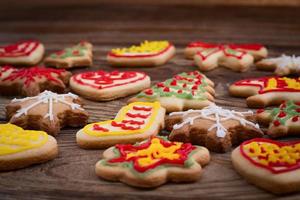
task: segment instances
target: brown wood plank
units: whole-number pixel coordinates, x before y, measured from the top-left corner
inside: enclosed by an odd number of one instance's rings
[[[177,56],[166,65],[155,68],[138,68],[150,75],[153,83],[164,80],[179,72],[196,70],[192,62],[184,59],[182,53],[185,46],[189,41],[198,39],[214,42],[260,42],[265,44],[269,47],[270,55],[279,55],[283,53],[300,55],[300,12],[294,8],[223,7],[203,7],[173,6],[169,7],[132,5],[128,6],[110,5],[55,6],[49,7],[37,4],[25,7],[1,7],[0,18],[0,45],[25,38],[36,38],[45,43],[48,53],[62,48],[83,39],[91,41],[95,46],[94,57],[95,65],[91,68],[86,68],[71,70],[75,73],[80,71],[101,69],[110,70],[117,69],[107,66],[105,59],[107,51],[113,47],[139,42],[145,39],[167,39],[174,42],[178,50]],[[230,153],[222,154],[212,154],[212,161],[205,169],[202,179],[192,184],[168,184],[153,190],[142,190],[130,187],[120,183],[112,183],[101,180],[96,177],[94,171],[94,165],[101,155],[101,150],[86,151],[77,147],[75,140],[75,134],[78,129],[64,129],[57,138],[59,145],[60,154],[58,158],[45,164],[33,166],[25,169],[0,174],[0,199],[125,199],[223,199],[300,199],[300,194],[294,194],[281,197],[277,197],[250,185],[233,170],[230,158]],[[273,73],[257,71],[254,67],[246,73],[237,73],[224,69],[219,69],[205,74],[216,83],[216,100],[217,104],[239,110],[247,109],[244,99],[230,97],[227,90],[230,83],[241,78],[265,76]],[[85,108],[91,113],[90,122],[112,119],[129,97],[105,103],[94,102],[85,100]],[[7,97],[0,97],[0,121],[5,123],[5,106],[11,98]],[[123,70],[133,70],[127,68]]]

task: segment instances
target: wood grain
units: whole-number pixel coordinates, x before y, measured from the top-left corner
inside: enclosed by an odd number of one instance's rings
[[[260,42],[268,46],[271,56],[284,53],[300,55],[300,13],[297,8],[220,7],[203,7],[173,6],[163,7],[150,5],[146,6],[135,5],[125,6],[103,4],[90,6],[56,6],[48,7],[41,5],[33,5],[25,7],[0,7],[0,43],[4,44],[21,39],[31,38],[40,39],[46,46],[47,54],[84,39],[88,40],[94,44],[94,66],[88,69],[82,68],[71,71],[75,73],[87,70],[103,69],[108,70],[116,70],[106,65],[105,56],[107,51],[114,47],[136,43],[146,39],[167,39],[173,42],[178,50],[177,56],[167,64],[156,68],[139,68],[140,71],[144,71],[150,75],[153,83],[164,80],[179,72],[196,70],[192,62],[184,59],[182,53],[186,44],[192,40],[201,40],[213,42]],[[94,171],[94,165],[101,155],[102,150],[83,150],[77,147],[75,140],[75,134],[78,129],[64,129],[57,138],[60,152],[58,158],[45,164],[33,166],[25,169],[0,174],[0,199],[99,199],[207,199],[232,199],[300,199],[300,194],[276,197],[249,184],[234,171],[231,164],[230,153],[222,154],[212,154],[212,161],[205,169],[202,179],[192,184],[168,184],[153,190],[142,190],[130,187],[120,183],[112,183],[101,180],[96,177]],[[219,105],[239,110],[247,109],[244,99],[228,97],[228,88],[229,84],[242,78],[269,75],[273,73],[257,71],[253,66],[248,72],[240,74],[221,68],[205,74],[216,83],[216,101]],[[117,112],[125,103],[128,98],[103,103],[85,101],[85,107],[90,113],[90,122],[105,120],[113,118]],[[0,97],[0,122],[5,123],[5,106],[11,98],[7,97]]]

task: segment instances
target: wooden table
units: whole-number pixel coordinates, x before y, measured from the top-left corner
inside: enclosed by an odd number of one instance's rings
[[[300,15],[299,8],[212,7],[162,6],[134,6],[102,5],[98,5],[49,7],[41,6],[13,7],[9,8],[4,6],[0,7],[0,44],[28,38],[40,39],[45,45],[48,53],[73,44],[83,39],[90,41],[94,44],[94,67],[87,69],[76,69],[71,72],[100,69],[109,70],[116,70],[107,65],[105,58],[108,51],[112,48],[139,42],[143,40],[166,39],[171,41],[176,45],[178,54],[166,65],[155,68],[138,68],[150,75],[153,83],[164,80],[179,72],[196,70],[191,61],[183,59],[183,50],[187,43],[194,40],[202,40],[212,42],[255,42],[267,45],[271,56],[284,53],[300,55]],[[94,166],[101,156],[102,150],[82,150],[76,145],[75,134],[78,129],[64,129],[57,138],[60,152],[58,158],[45,164],[38,165],[15,171],[0,174],[0,199],[102,199],[207,199],[272,199],[276,197],[249,184],[233,170],[230,158],[230,152],[225,154],[212,154],[212,161],[206,168],[202,179],[192,184],[168,184],[153,190],[142,190],[130,187],[121,183],[112,183],[98,179],[94,172]],[[228,87],[233,81],[248,77],[257,77],[273,73],[257,71],[254,67],[246,73],[237,73],[224,69],[218,69],[205,74],[216,83],[216,104],[223,106],[243,110],[247,109],[244,99],[228,97]],[[85,107],[90,113],[90,122],[105,120],[113,118],[117,112],[125,103],[127,98],[103,103],[85,101]],[[1,97],[0,102],[0,122],[5,124],[5,106],[11,98]],[[278,198],[279,199],[300,199],[299,193]]]

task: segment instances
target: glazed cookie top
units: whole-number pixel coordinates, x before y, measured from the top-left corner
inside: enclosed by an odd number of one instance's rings
[[[201,147],[194,146],[189,143],[171,142],[164,138],[160,137],[153,137],[143,142],[134,145],[128,144],[118,144],[113,148],[114,156],[113,158],[102,160],[101,163],[102,165],[115,166],[119,166],[123,168],[128,168],[137,175],[152,172],[159,169],[163,168],[174,167],[189,168],[197,162],[190,157]]]
[[[168,41],[147,41],[147,40],[143,42],[138,46],[133,45],[133,46],[125,48],[120,48],[112,49],[110,53],[108,54],[111,56],[132,56],[136,57],[151,56],[160,54],[164,52],[169,48],[172,46]]]
[[[273,126],[277,127],[281,125],[285,125],[288,123],[298,123],[300,119],[300,102],[299,102],[288,101],[283,103],[278,107],[280,108],[275,108],[266,110],[262,109],[257,110],[257,114],[264,112],[268,113],[272,119],[271,126]]]
[[[245,158],[250,162],[258,167],[266,169],[272,173],[277,174],[291,171],[296,170],[300,168],[300,141],[292,142],[281,142],[267,139],[259,138],[249,140],[241,144],[239,148],[241,154]]]
[[[50,54],[50,56],[48,57],[55,59],[65,59],[71,57],[81,57],[86,55],[88,50],[90,50],[92,46],[90,43],[83,41],[78,44],[74,46],[69,48],[64,48],[66,49]]]
[[[28,56],[32,54],[41,43],[38,41],[33,40],[29,40],[29,41],[20,42],[15,44],[11,44],[6,46],[0,47],[0,58],[5,57],[17,57]]]
[[[40,131],[24,130],[21,128],[15,125],[11,124],[7,123],[9,124],[0,124],[0,156],[8,155],[17,153],[32,149],[37,148],[45,144],[48,140],[48,136],[45,131]]]
[[[141,72],[137,72],[131,71],[123,72],[115,71],[111,72],[107,72],[100,70],[99,71],[87,72],[77,74],[72,76],[70,79],[78,84],[90,87],[97,89],[106,89],[120,86],[132,83],[146,79],[148,77],[145,73]]]
[[[48,81],[54,82],[60,85],[64,85],[64,83],[60,80],[59,76],[60,76],[67,72],[66,70],[62,69],[54,69],[50,68],[40,67],[20,68],[16,68],[9,66],[5,66],[0,68],[0,82],[10,82],[17,81],[19,80],[24,82],[24,87],[28,87],[33,84],[36,84],[37,79],[44,79]]]
[[[159,102],[150,103],[146,102],[134,102],[122,108],[115,119],[107,121],[94,123],[87,125],[83,128],[83,132],[86,134],[97,137],[114,136],[137,134],[142,133],[150,129],[159,113],[159,110],[161,107]]]
[[[276,77],[264,77],[260,78],[246,79],[235,82],[234,85],[239,86],[254,86],[259,88],[259,89],[258,93],[261,94],[271,92],[300,92],[300,78]]]
[[[197,71],[185,73],[183,73],[176,75],[171,79],[167,79],[166,81],[158,83],[149,89],[143,91],[136,96],[139,98],[144,98],[142,97],[148,98],[169,97],[173,97],[185,99],[194,99],[203,100],[207,99],[206,95],[206,91],[205,87],[209,85],[207,81],[207,79],[204,75]]]
[[[221,48],[228,47],[232,49],[239,49],[250,50],[254,50],[256,51],[261,49],[265,47],[264,46],[260,44],[223,44],[207,43],[199,41],[195,41],[197,42],[192,42],[188,44],[188,48],[189,47],[193,48],[191,47],[209,48]]]

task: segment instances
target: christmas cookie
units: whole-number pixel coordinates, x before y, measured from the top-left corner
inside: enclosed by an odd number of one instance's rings
[[[56,69],[40,67],[22,68],[16,68],[8,66],[3,66],[5,67],[0,67],[0,94],[7,95],[14,95],[33,96],[37,95],[41,92],[45,90],[50,90],[54,92],[63,93],[66,89],[66,85],[68,84],[71,73],[65,70],[61,69],[60,70]]]
[[[7,113],[6,111],[7,118],[11,124],[15,124],[23,128],[28,129],[33,129],[42,130],[46,132],[51,135],[57,135],[60,131],[61,128],[66,126],[77,127],[85,125],[87,122],[88,117],[88,113],[82,108],[80,99],[75,95],[71,93],[65,94],[57,94],[50,91],[45,91],[37,96],[32,97],[28,97],[21,99],[13,99],[6,107]]]
[[[89,72],[80,73],[72,76],[70,80],[70,86],[73,91],[88,99],[99,101],[107,101],[126,96],[136,93],[142,90],[150,87],[150,77],[145,74],[146,73],[130,71],[126,72],[117,72],[119,71],[107,72],[103,71],[99,71]]]
[[[271,70],[271,71],[275,70],[275,73],[280,76],[283,76],[291,74],[300,74],[300,56],[297,57],[293,55],[292,56],[282,55],[280,57],[272,58],[267,58],[260,61],[256,63],[257,68],[263,70]]]
[[[4,171],[13,170],[26,167],[35,164],[46,162],[53,159],[57,156],[58,152],[57,143],[53,137],[48,135],[42,131],[24,130],[17,126],[7,123],[9,124],[0,124],[0,171]]]
[[[104,148],[112,146],[116,144],[125,143],[134,143],[148,138],[151,136],[157,135],[160,129],[164,128],[164,123],[165,109],[160,106],[159,102],[149,103],[140,102],[136,102],[125,106],[121,109],[113,120],[106,121],[89,124],[79,131],[78,131],[76,136],[77,142],[80,147],[88,149],[93,148]]]
[[[220,49],[218,50],[226,49],[228,50],[223,53],[225,53],[229,50],[231,50],[238,51],[235,53],[239,54],[241,52],[245,52],[253,57],[255,61],[260,60],[266,57],[268,53],[266,47],[260,44],[224,44],[208,43],[199,41],[197,42],[191,42],[186,48],[184,52],[186,58],[191,59],[193,59],[196,53],[200,51],[201,52],[210,52],[212,53],[214,51],[209,51],[215,49],[215,50]],[[229,51],[229,55],[230,55],[230,51]]]
[[[198,146],[194,146],[189,143],[170,142],[164,138],[158,137],[153,137],[145,141],[133,145],[129,144],[119,144],[104,151],[103,156],[105,158],[97,162],[95,169],[97,176],[110,181],[120,181],[132,186],[146,188],[157,187],[169,181],[178,183],[179,182],[193,182],[198,180],[203,173],[202,166],[208,164],[210,157],[208,150],[206,148]]]
[[[172,58],[175,54],[175,48],[170,42],[166,41],[144,41],[138,46],[133,46],[126,48],[121,48],[113,49],[108,53],[107,58],[109,64],[113,66],[118,66],[141,67],[148,67],[162,65]]]
[[[259,59],[267,56],[267,52],[264,46],[258,45],[240,45],[230,44],[226,45],[220,44],[221,45],[205,43],[198,42],[190,44],[193,47],[188,47],[185,52],[187,57],[189,57],[191,51],[194,55],[194,50],[195,52],[194,59],[195,63],[201,71],[207,71],[212,70],[219,66],[223,66],[238,72],[243,72],[249,69],[249,68],[253,63],[255,59]]]
[[[284,101],[290,100],[295,101],[300,101],[300,78],[276,77],[264,77],[260,78],[245,79],[238,81],[233,84],[229,87],[229,91],[232,96],[243,97],[247,97],[247,105],[250,107],[265,107],[271,105],[278,105]]]
[[[18,43],[0,47],[0,64],[22,65],[34,65],[40,62],[43,56],[44,52],[44,48],[43,44],[38,41],[32,40],[28,41],[20,42]]]
[[[257,138],[243,143],[232,152],[232,163],[237,172],[243,176],[249,182],[261,188],[276,194],[290,193],[291,192],[300,191],[300,181],[299,177],[300,169],[300,141],[288,142],[280,142],[267,139]]]
[[[44,61],[45,65],[52,66],[54,66],[58,68],[67,68],[87,66],[92,66],[93,62],[92,57],[93,57],[92,50],[92,44],[87,42],[80,42],[80,43],[72,47],[53,53],[47,57]]]
[[[257,110],[256,118],[258,122],[265,125],[269,125],[269,127],[267,133],[270,137],[275,138],[285,136],[300,135],[300,102],[287,101],[287,102],[282,103],[279,107],[279,108],[270,109],[266,110],[262,109]]]
[[[213,90],[214,83],[205,76],[197,71],[192,72],[183,73],[176,75],[171,79],[158,83],[150,88],[143,91],[136,96],[130,99],[129,102],[141,101],[150,102],[156,101],[160,101],[161,105],[165,108],[167,112],[179,111],[189,109],[193,109],[202,108],[209,105],[210,103],[214,101],[214,88]]]
[[[212,104],[200,110],[190,110],[183,112],[172,112],[166,119],[166,128],[172,131],[169,136],[170,141],[190,142],[194,144],[205,146],[210,150],[216,152],[225,152],[231,149],[232,145],[237,145],[246,140],[263,136],[263,132],[259,129],[259,125],[249,120],[255,119],[252,111],[240,112],[224,109],[214,104]]]

